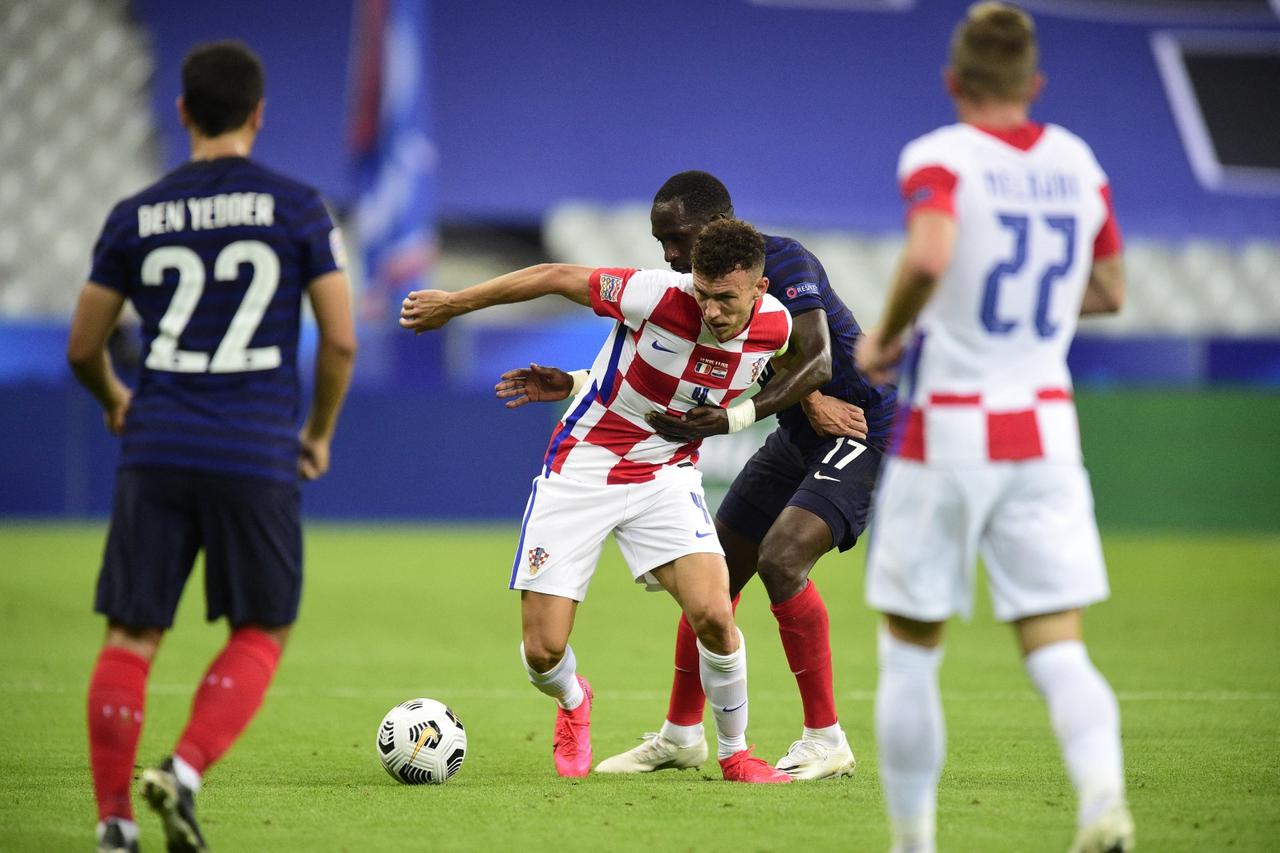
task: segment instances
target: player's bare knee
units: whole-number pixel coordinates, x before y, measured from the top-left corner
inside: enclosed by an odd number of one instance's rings
[[[941,644],[945,626],[945,622],[923,622],[892,614],[885,614],[887,629],[892,636],[901,641],[928,648],[934,648]]]
[[[699,603],[686,607],[685,613],[699,640],[707,649],[718,654],[729,654],[735,645],[736,633],[731,604],[726,600],[725,602]]]
[[[1021,618],[1014,623],[1022,653],[1024,657],[1045,646],[1061,642],[1078,641],[1082,640],[1082,613],[1078,608],[1064,611]]]
[[[526,636],[524,640],[523,652],[526,663],[536,672],[545,673],[550,671],[556,667],[564,656],[567,643],[563,642],[555,642],[549,638],[542,637]]]
[[[153,658],[165,633],[164,628],[129,626],[113,622],[108,625],[104,646],[121,648],[149,661]]]
[[[805,544],[787,536],[768,536],[760,546],[758,572],[772,602],[776,604],[788,600],[803,590],[807,582],[809,573],[815,559]]]
[[[238,626],[232,628],[232,633],[238,630],[246,628],[259,632],[268,636],[283,650],[290,635],[292,625],[274,626],[270,627],[256,624],[246,624]]]

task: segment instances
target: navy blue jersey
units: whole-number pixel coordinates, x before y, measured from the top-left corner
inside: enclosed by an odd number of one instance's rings
[[[844,400],[863,408],[868,425],[868,442],[880,446],[888,439],[893,420],[896,389],[892,386],[871,386],[855,368],[853,349],[861,330],[851,312],[832,288],[825,271],[817,257],[792,238],[765,235],[765,261],[764,274],[769,280],[768,292],[780,301],[794,317],[817,308],[825,312],[831,340],[832,377],[820,390],[823,394]],[[803,446],[822,440],[814,431],[801,406],[797,404],[778,413],[779,426],[790,433],[792,440]],[[773,374],[768,370],[762,380],[763,385]]]
[[[282,481],[296,481],[300,395],[297,358],[301,305],[306,286],[318,276],[340,268],[339,236],[317,191],[240,157],[188,162],[142,192],[115,205],[95,247],[90,281],[118,291],[131,301],[141,319],[143,366],[124,428],[121,465],[177,467]]]

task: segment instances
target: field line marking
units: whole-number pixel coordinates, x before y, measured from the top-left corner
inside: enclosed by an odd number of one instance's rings
[[[461,699],[505,701],[532,698],[538,693],[526,687],[498,688],[480,688],[438,685],[364,688],[337,686],[313,688],[276,684],[268,690],[271,695],[290,698],[368,699],[381,697],[444,696]],[[1116,691],[1120,702],[1196,702],[1219,703],[1247,701],[1258,702],[1280,702],[1280,691],[1177,690],[1173,691],[1150,690],[1146,691]],[[1041,701],[1038,693],[1028,689],[1024,691],[979,691],[965,690],[943,691],[944,701]],[[84,692],[87,685],[32,681],[0,682],[0,694],[63,694]],[[649,690],[608,690],[604,693],[610,700],[629,701],[661,701],[669,697],[665,691]],[[159,695],[187,695],[194,692],[195,684],[148,684],[148,693]],[[757,701],[793,701],[796,697],[794,691],[751,691],[750,698]],[[837,699],[859,702],[874,702],[875,692],[867,689],[839,692]]]

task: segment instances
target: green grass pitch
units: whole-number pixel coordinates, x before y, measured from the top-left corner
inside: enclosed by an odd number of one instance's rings
[[[261,713],[227,757],[209,773],[198,806],[212,848],[223,851],[541,850],[752,851],[884,850],[888,846],[872,729],[875,621],[861,602],[864,549],[825,559],[814,572],[831,612],[839,710],[861,764],[855,779],[753,788],[722,783],[713,759],[699,771],[665,772],[646,777],[563,780],[554,775],[550,752],[553,704],[527,684],[518,660],[518,597],[505,589],[515,537],[513,528],[310,526],[307,539],[308,575],[301,618]],[[1088,615],[1086,629],[1092,655],[1120,696],[1130,798],[1142,849],[1151,851],[1280,850],[1280,538],[1264,536],[1105,535],[1114,598]],[[85,686],[103,628],[89,609],[104,525],[7,524],[0,535],[0,850],[88,850],[95,820],[83,727]],[[940,847],[950,851],[1064,851],[1072,835],[1074,802],[1042,706],[1019,664],[1013,641],[980,597],[976,619],[952,626],[942,676],[949,745],[940,796]],[[581,668],[597,689],[592,735],[598,759],[623,749],[660,724],[665,709],[676,611],[665,595],[645,593],[630,583],[615,547],[610,544],[572,638]],[[459,776],[443,787],[398,786],[378,765],[374,729],[389,706],[422,694],[451,704],[468,728],[471,749]],[[151,763],[172,747],[203,668],[224,640],[225,628],[204,623],[197,579],[152,670],[139,763]],[[750,586],[738,612],[750,651],[751,739],[762,756],[774,761],[800,732],[800,706],[761,587]],[[159,824],[141,807],[143,850],[163,849]]]

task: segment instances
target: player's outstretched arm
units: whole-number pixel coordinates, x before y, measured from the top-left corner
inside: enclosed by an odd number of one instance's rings
[[[301,453],[298,466],[300,475],[309,480],[317,479],[329,470],[330,446],[337,421],[349,384],[357,347],[347,274],[339,270],[318,277],[309,284],[308,291],[319,334],[315,365],[314,394],[309,413],[301,433]]]
[[[913,214],[909,222],[906,243],[879,325],[866,333],[855,345],[855,357],[859,371],[874,384],[882,384],[892,379],[903,351],[902,337],[932,295],[934,289],[950,263],[956,237],[956,226],[951,214],[924,208]]]
[[[559,295],[583,305],[590,305],[589,282],[592,267],[566,264],[541,264],[512,272],[456,292],[433,290],[413,291],[403,300],[399,324],[418,333],[439,328],[455,317],[496,305],[522,302],[546,295]]]
[[[531,402],[554,402],[563,400],[572,395],[577,385],[575,377],[588,372],[582,371],[566,372],[558,368],[530,363],[529,367],[515,369],[502,373],[500,382],[494,386],[497,398],[508,400],[505,404],[506,408],[514,409]]]
[[[132,394],[115,373],[106,347],[108,338],[117,321],[125,299],[119,292],[89,280],[84,286],[79,296],[72,322],[67,345],[67,360],[76,378],[97,400],[104,410],[104,417],[108,430],[116,435],[121,435]]]
[[[1080,311],[1081,315],[1118,313],[1123,306],[1126,294],[1127,282],[1121,254],[1117,253],[1105,258],[1094,261],[1084,295]]]

